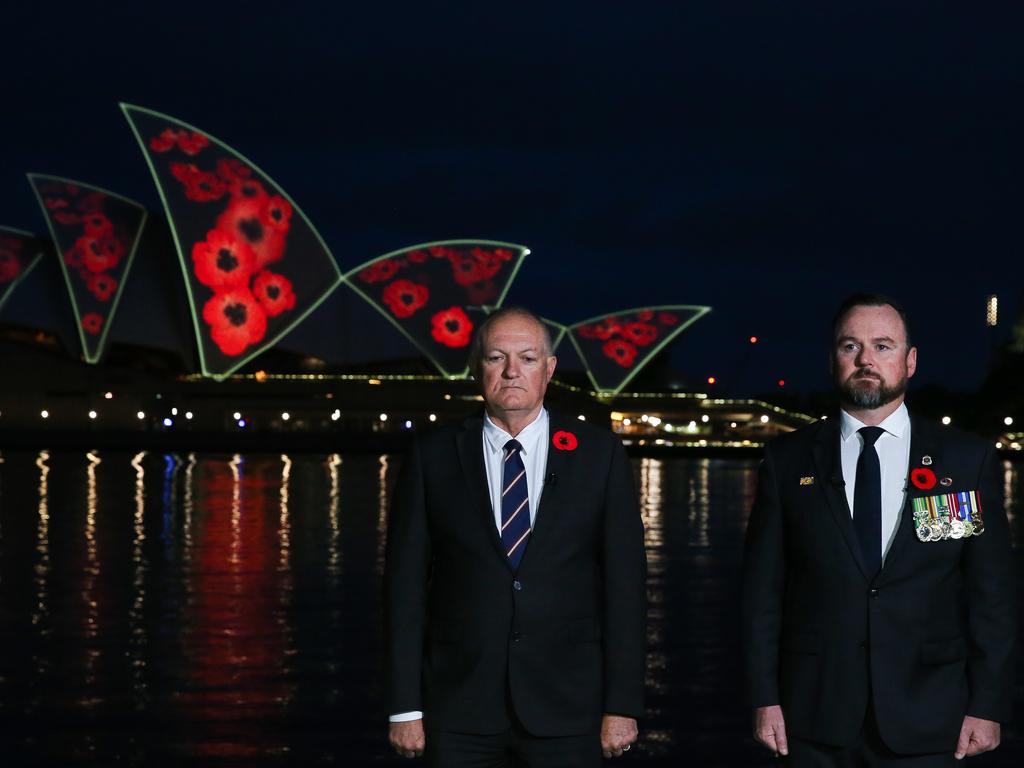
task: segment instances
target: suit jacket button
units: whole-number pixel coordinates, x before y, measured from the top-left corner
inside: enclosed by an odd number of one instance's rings
[[[879,595],[879,590],[874,588],[872,588],[869,593],[870,597],[873,598],[877,598]]]
[[[512,638],[513,642],[519,642],[521,638],[521,634],[518,632],[513,632],[512,634]]]
[[[512,586],[515,591],[521,591],[522,589],[522,585],[520,581],[516,580],[512,582]]]

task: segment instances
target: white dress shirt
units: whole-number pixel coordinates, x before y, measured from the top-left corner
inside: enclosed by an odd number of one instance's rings
[[[536,418],[515,437],[522,446],[520,454],[526,470],[526,475],[531,529],[535,521],[539,502],[543,489],[548,450],[549,415],[543,407]],[[485,414],[483,432],[484,461],[488,486],[496,528],[501,531],[501,505],[504,470],[504,445],[514,437],[499,427]]]
[[[901,404],[897,409],[878,425],[884,430],[875,443],[880,465],[882,506],[881,527],[881,549],[884,561],[895,535],[906,496],[910,454],[910,418],[905,404]],[[853,512],[857,462],[863,446],[863,439],[857,431],[866,425],[844,411],[841,411],[841,461],[847,499],[851,517]]]
[[[520,453],[526,471],[531,529],[536,519],[537,509],[543,489],[548,451],[549,414],[543,407],[537,417],[514,438],[523,446]],[[504,445],[514,437],[499,427],[485,413],[484,420],[482,446],[487,481],[496,528],[501,533],[501,502],[503,487]],[[389,715],[389,720],[393,723],[422,719],[423,714],[420,710]]]

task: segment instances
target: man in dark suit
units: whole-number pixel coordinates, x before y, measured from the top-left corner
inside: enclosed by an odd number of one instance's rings
[[[847,298],[834,319],[831,361],[842,409],[837,416],[780,437],[767,446],[748,528],[742,588],[742,645],[756,739],[795,766],[942,766],[996,747],[1011,708],[1015,616],[1009,536],[998,467],[991,444],[965,433],[909,416],[903,401],[907,382],[917,367],[917,350],[911,344],[905,314],[893,300],[870,293]]]
[[[389,519],[385,581],[385,603],[390,741],[399,753],[410,758],[425,752],[429,763],[440,766],[592,766],[629,749],[637,734],[636,720],[643,708],[645,633],[645,559],[642,527],[631,470],[620,441],[608,432],[545,410],[542,400],[556,364],[545,325],[525,309],[504,309],[489,316],[477,331],[469,361],[485,401],[485,413],[418,438],[405,458]]]

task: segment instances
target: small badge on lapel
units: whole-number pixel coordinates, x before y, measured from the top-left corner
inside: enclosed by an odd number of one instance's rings
[[[951,485],[952,485],[952,479],[949,477],[943,477],[939,482],[942,486],[946,486],[947,487]]]
[[[799,478],[799,486],[809,486],[814,484],[815,480],[814,476],[804,476]]]
[[[924,455],[921,460],[921,464],[925,466],[930,466],[932,463],[932,457],[929,455]]]

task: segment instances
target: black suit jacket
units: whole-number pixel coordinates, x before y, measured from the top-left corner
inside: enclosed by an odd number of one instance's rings
[[[883,569],[874,577],[866,572],[847,503],[840,461],[839,419],[834,417],[778,438],[767,447],[748,528],[741,600],[743,657],[752,707],[782,704],[788,734],[845,747],[860,735],[869,699],[873,705],[883,740],[893,751],[910,754],[954,750],[965,714],[1000,722],[1010,719],[1015,631],[1015,607],[1009,536],[999,469],[990,444],[963,432],[911,419],[910,468],[920,467],[926,455],[937,478],[951,478],[952,485],[920,490],[908,481],[907,499]],[[980,491],[986,531],[969,539],[922,542],[915,535],[911,498],[967,489]]]
[[[404,460],[389,519],[385,581],[387,663],[387,702],[390,713],[422,709],[428,729],[469,733],[497,733],[510,726],[509,706],[528,731],[539,737],[594,733],[604,712],[639,717],[643,708],[646,591],[643,531],[631,470],[620,441],[610,433],[551,412],[549,437],[562,429],[578,437],[575,451],[561,450],[549,443],[545,484],[532,533],[517,573],[513,574],[496,529],[487,486],[482,447],[482,414],[417,439]]]

